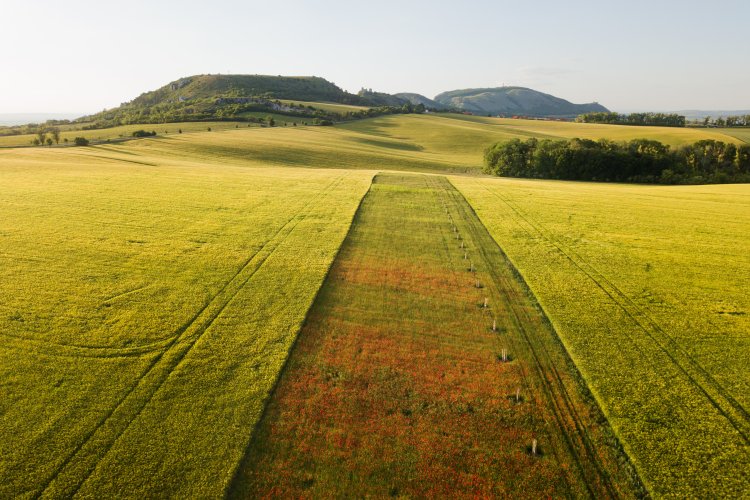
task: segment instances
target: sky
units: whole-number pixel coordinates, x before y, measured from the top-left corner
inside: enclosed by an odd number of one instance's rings
[[[0,113],[90,113],[112,107],[187,75],[217,73],[321,76],[354,93],[363,87],[384,92],[417,92],[430,97],[447,90],[508,85],[525,86],[579,103],[596,101],[615,111],[708,109],[713,110],[750,109],[750,0],[509,1],[303,0],[245,1],[219,0],[36,1],[0,0]]]

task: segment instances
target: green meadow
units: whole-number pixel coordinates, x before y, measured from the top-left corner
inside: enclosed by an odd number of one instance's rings
[[[361,448],[360,469],[418,475],[413,428],[456,451],[429,470],[436,477],[453,477],[461,467],[497,467],[500,459],[544,472],[535,487],[540,496],[618,497],[639,494],[626,471],[629,462],[653,497],[741,496],[749,490],[750,320],[750,185],[650,186],[500,179],[481,176],[483,149],[499,140],[528,137],[614,139],[652,138],[676,146],[702,139],[749,142],[745,129],[685,129],[566,123],[441,114],[383,116],[331,126],[263,127],[228,122],[143,125],[91,131],[64,131],[62,138],[123,139],[138,129],[157,130],[157,137],[83,147],[25,147],[34,136],[0,137],[0,218],[0,497],[222,496],[244,476],[260,491],[273,493],[268,476],[253,479],[245,464],[262,463],[277,471],[292,462],[290,492],[303,496],[343,475],[340,459]],[[374,391],[361,393],[375,409],[393,399],[392,438],[410,461],[378,454],[377,442],[362,446],[356,422],[378,422],[370,413],[357,414],[351,399],[339,398],[334,431],[307,434],[299,413],[279,417],[278,424],[295,431],[259,451],[253,443],[275,436],[274,419],[283,408],[321,409],[307,399],[315,390],[350,389],[352,379]],[[518,380],[529,380],[529,397],[544,422],[541,466],[523,453],[532,432],[506,400]],[[498,338],[475,303],[468,311],[455,300],[481,300],[487,292],[516,358],[511,369],[497,365]],[[470,277],[460,294],[448,286],[467,272],[452,225],[475,253],[481,288]],[[484,486],[474,493],[505,494],[525,482],[505,483],[494,469],[470,470]],[[508,448],[493,458],[480,432],[500,414],[508,426],[491,434]],[[370,483],[372,495],[426,492],[405,479],[397,485],[378,480]],[[323,461],[320,474],[290,455],[295,438],[316,446],[304,452]],[[418,335],[453,321],[472,326],[464,339],[450,331],[424,338]],[[288,386],[301,366],[311,368],[317,384]],[[373,177],[384,170],[440,174],[415,177]],[[586,490],[596,477],[610,477],[618,487]],[[422,352],[436,356],[420,371],[408,363]],[[430,378],[444,372],[462,383],[450,388]],[[439,391],[432,394],[397,392],[407,378],[414,389]],[[473,400],[456,400],[466,386],[474,387]],[[357,352],[359,332],[374,350]],[[461,347],[473,362],[461,373]],[[581,462],[581,450],[606,458]],[[369,369],[351,364],[361,354]],[[430,432],[428,423],[434,423],[448,435]],[[389,332],[389,321],[404,328]]]

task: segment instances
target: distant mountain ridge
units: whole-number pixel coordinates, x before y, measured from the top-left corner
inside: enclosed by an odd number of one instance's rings
[[[560,98],[524,87],[514,87],[507,87],[464,89],[444,92],[436,96],[434,100],[443,106],[479,114],[504,115],[517,115],[541,117],[573,118],[583,113],[598,112],[605,112],[610,111],[599,103],[575,104]]]

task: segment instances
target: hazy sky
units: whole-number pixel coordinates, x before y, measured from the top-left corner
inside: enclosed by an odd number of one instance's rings
[[[364,86],[387,92],[415,91],[431,97],[442,91],[460,88],[511,85],[526,86],[577,102],[598,101],[613,110],[750,109],[750,0],[506,1],[361,1],[289,0],[257,1],[203,0],[47,1],[0,0],[0,113],[33,112],[92,112],[111,107],[184,76],[205,73],[312,75],[324,77],[354,93]]]

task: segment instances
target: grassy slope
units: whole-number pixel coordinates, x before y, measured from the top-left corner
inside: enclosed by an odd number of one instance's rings
[[[453,178],[495,238],[521,271],[547,312],[625,444],[654,495],[699,496],[709,490],[720,496],[734,496],[748,491],[750,409],[750,298],[750,258],[747,252],[750,229],[750,192],[747,185],[679,187],[629,186],[563,182]]]
[[[485,148],[499,141],[517,138],[523,139],[534,137],[553,139],[582,137],[593,139],[606,138],[623,141],[638,138],[651,138],[675,146],[703,139],[714,139],[726,142],[741,142],[736,138],[706,129],[684,129],[661,127],[637,127],[491,118],[451,114],[435,115],[412,115],[388,116],[353,122],[339,128],[373,137],[369,144],[378,145],[377,141],[398,141],[403,149],[422,154],[417,157],[441,159],[467,171],[478,170],[482,165],[482,155]]]
[[[427,151],[408,141],[344,129],[339,127],[299,127],[286,127],[242,129],[208,133],[186,134],[134,141],[124,145],[101,146],[97,154],[120,157],[123,152],[131,153],[146,158],[153,155],[169,157],[175,161],[189,161],[193,158],[212,164],[231,164],[239,166],[282,166],[357,169],[386,169],[460,172],[477,170],[476,155],[457,154],[451,155],[435,151]]]
[[[380,174],[365,198],[354,224],[306,322],[236,481],[232,497],[333,497],[403,495],[409,497],[513,496],[523,492],[526,497],[627,497],[633,495],[623,471],[605,442],[595,416],[581,399],[562,350],[507,265],[502,254],[457,192],[442,178]],[[526,447],[537,437],[545,456],[531,457]],[[514,361],[503,363],[499,358],[504,347]],[[451,220],[455,221],[462,239],[456,238]],[[492,317],[497,319],[499,332],[492,332]],[[583,442],[599,451],[590,456]],[[511,397],[521,387],[521,402]],[[489,307],[482,308],[483,297],[489,297]],[[467,272],[470,260],[478,272]],[[477,290],[475,279],[487,285]]]
[[[491,126],[500,131],[506,131],[510,133],[528,133],[537,136],[549,136],[549,138],[583,138],[596,140],[602,138],[620,141],[625,141],[640,138],[654,139],[672,146],[676,146],[697,141],[703,139],[713,139],[725,142],[740,142],[734,135],[725,133],[728,129],[711,129],[660,127],[646,127],[549,121],[510,119],[460,115],[444,115],[453,118]]]
[[[281,102],[288,104],[311,106],[317,109],[332,113],[341,113],[341,114],[352,111],[360,111],[369,109],[369,106],[362,106],[342,104],[337,103],[321,102],[296,101],[292,100],[282,100]]]
[[[0,340],[0,497],[36,492],[65,497],[74,492],[94,496],[220,496],[244,449],[265,397],[345,233],[372,174],[361,172],[210,167],[199,162],[173,162],[163,157],[121,153],[129,162],[108,160],[96,148],[0,151],[0,297]]]

